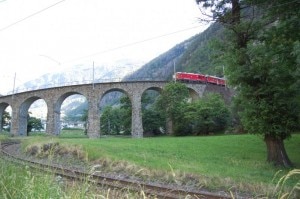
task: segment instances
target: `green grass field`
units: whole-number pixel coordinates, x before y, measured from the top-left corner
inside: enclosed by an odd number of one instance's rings
[[[138,139],[126,138],[109,138],[91,139],[81,138],[81,133],[75,132],[73,136],[71,132],[65,132],[58,138],[52,138],[52,141],[56,141],[62,144],[77,145],[81,147],[87,152],[89,161],[95,161],[101,159],[109,160],[113,162],[118,162],[125,161],[129,164],[155,172],[159,171],[175,175],[181,175],[190,174],[203,177],[205,179],[204,186],[212,189],[236,187],[238,189],[257,191],[263,187],[274,186],[279,178],[273,181],[272,180],[276,173],[283,169],[271,165],[266,162],[266,148],[262,139],[254,135],[232,135],[212,136],[190,137],[158,137]],[[300,134],[294,134],[291,139],[285,141],[286,150],[289,156],[296,168],[300,169],[300,157],[299,153],[300,145]],[[24,145],[28,145],[33,143],[50,141],[49,139],[42,136],[37,136],[24,139]],[[300,180],[298,175],[295,179],[292,179],[291,186]],[[278,176],[286,174],[289,170],[284,169]]]

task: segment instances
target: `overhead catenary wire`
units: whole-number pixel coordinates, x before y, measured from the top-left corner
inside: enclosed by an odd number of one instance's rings
[[[27,16],[12,23],[4,27],[0,28],[0,32],[10,28],[13,26],[18,24],[28,19],[45,11],[67,0],[61,0],[44,8]],[[300,0],[293,0],[291,1],[274,6],[269,7],[268,9],[275,7],[282,6],[293,3],[297,2],[296,3]],[[0,2],[0,3],[5,1],[7,0],[3,0],[1,1]],[[262,2],[261,4],[263,4]]]
[[[156,36],[142,40],[118,46],[111,48],[98,52],[93,53],[88,55],[82,56],[78,58],[70,59],[72,60],[63,61],[63,63],[59,63],[59,65],[65,63],[69,63],[74,61],[79,60],[97,55],[106,53],[120,49],[128,47],[142,43],[160,38],[169,36],[175,34],[193,29],[200,27],[200,25],[192,27],[191,27],[179,30],[161,35]],[[48,6],[25,17],[14,22],[4,27],[0,28],[0,32],[4,31],[16,25],[20,24],[20,23],[41,13],[62,3],[66,1],[67,0],[60,0],[55,3]],[[58,63],[59,62],[55,60],[55,62],[57,62]],[[43,56],[45,55],[40,55]]]
[[[197,25],[199,26],[195,26],[179,30],[161,35],[156,36],[142,40],[118,46],[101,51],[90,54],[76,58],[68,60],[61,62],[59,62],[45,55],[40,55],[48,58],[58,63],[59,65],[72,62],[78,60],[79,60],[97,55],[106,53],[120,49],[128,47],[142,43],[153,40],[168,36],[182,32],[197,28],[198,28],[202,25]],[[27,16],[12,23],[4,27],[0,28],[0,32],[4,31],[18,24],[43,12],[60,4],[67,0],[61,0],[44,8]]]
[[[152,37],[138,41],[129,43],[115,47],[111,48],[101,51],[97,52],[87,55],[76,58],[69,60],[63,62],[64,64],[83,59],[91,57],[98,55],[103,54],[114,51],[124,48],[129,47],[143,43],[154,40],[169,36],[179,33],[184,32],[189,30],[194,29],[201,27],[201,25],[196,25],[198,26],[195,26],[183,29],[168,33]]]
[[[63,2],[67,0],[61,0],[44,8],[27,16],[12,23],[4,27],[0,28],[0,32],[4,31],[24,21],[41,13],[53,7],[54,7]]]

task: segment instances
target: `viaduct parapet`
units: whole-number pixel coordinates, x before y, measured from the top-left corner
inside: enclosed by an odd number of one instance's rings
[[[131,126],[132,132],[132,137],[137,138],[143,137],[142,113],[141,106],[141,99],[144,92],[148,90],[155,90],[159,92],[163,90],[165,85],[169,82],[159,81],[139,81],[137,82],[123,82],[103,83],[78,85],[50,88],[37,90],[14,94],[15,95],[0,96],[0,120],[1,122],[5,109],[10,105],[12,109],[11,128],[10,133],[16,136],[23,136],[27,135],[27,119],[28,111],[32,103],[39,99],[43,99],[46,103],[47,109],[46,133],[55,135],[59,134],[61,129],[60,124],[60,118],[61,106],[65,99],[70,96],[75,94],[79,94],[87,98],[88,106],[88,125],[87,132],[89,138],[96,138],[100,137],[100,109],[99,104],[104,95],[113,91],[119,91],[127,95],[131,101],[132,109],[132,122]],[[190,91],[192,97],[202,97],[207,92],[217,92],[222,94],[224,98],[228,100],[231,96],[229,89],[221,86],[205,84],[186,84]],[[0,130],[2,128],[1,123],[0,121]]]

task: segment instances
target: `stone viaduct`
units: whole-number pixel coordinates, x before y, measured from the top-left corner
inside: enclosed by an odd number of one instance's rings
[[[100,136],[100,109],[99,105],[103,96],[108,93],[114,91],[119,91],[126,94],[130,98],[132,107],[132,137],[138,138],[143,136],[141,101],[142,94],[147,90],[155,90],[160,92],[168,82],[162,81],[138,81],[136,82],[117,82],[107,83],[87,84],[67,86],[44,89],[30,91],[18,93],[12,95],[0,96],[0,121],[2,120],[3,114],[6,108],[10,105],[12,110],[11,127],[10,134],[17,136],[25,136],[27,129],[27,119],[28,111],[32,103],[39,99],[43,99],[46,103],[47,109],[46,133],[56,135],[60,134],[60,116],[61,106],[64,100],[68,97],[75,94],[83,95],[86,99],[88,103],[88,127],[87,132],[89,138],[96,138]],[[230,89],[216,85],[202,84],[186,84],[190,91],[190,94],[192,98],[202,97],[206,92],[216,92],[221,93],[223,97],[227,100],[231,97]],[[0,129],[2,129],[1,123],[0,123]]]

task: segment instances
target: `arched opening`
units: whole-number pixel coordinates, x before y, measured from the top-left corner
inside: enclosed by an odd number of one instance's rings
[[[118,89],[113,89],[106,92],[102,97],[100,101],[100,126],[101,136],[126,136],[131,135],[132,113],[132,108],[131,101],[128,95],[125,91]]]
[[[37,100],[33,102],[30,106],[28,110],[27,127],[27,132],[26,130],[27,135],[34,135],[43,133],[44,134],[46,129],[46,125],[47,109],[47,105],[44,99],[38,99]]]
[[[47,112],[47,106],[44,100],[39,97],[35,96],[30,98],[29,98],[22,103],[19,110],[19,130],[18,134],[21,136],[28,136],[33,134],[34,133],[39,133],[45,130],[45,121],[43,125],[42,120],[42,118],[46,118]]]
[[[164,114],[158,109],[156,104],[160,94],[162,88],[158,88],[154,87],[148,89],[144,92],[143,92],[141,100],[142,108],[142,115],[143,131],[144,129],[143,136],[145,137],[162,135],[165,134],[166,118]]]
[[[192,102],[193,102],[199,99],[200,97],[198,93],[194,90],[190,88],[188,88],[189,92],[189,101]]]
[[[9,104],[5,103],[1,103],[0,106],[0,132],[3,133],[10,133],[11,125],[12,108],[11,107]]]
[[[86,97],[81,94],[72,92],[65,94],[59,98],[58,102],[55,108],[56,120],[57,124],[55,125],[57,126],[55,134],[60,136],[61,137],[67,137],[78,138],[87,137],[87,127],[88,107],[88,103]]]

